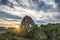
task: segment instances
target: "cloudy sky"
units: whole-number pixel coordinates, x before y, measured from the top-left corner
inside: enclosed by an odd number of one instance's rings
[[[23,19],[24,16],[27,15],[31,17],[32,17],[32,18],[36,24],[39,23],[37,24],[46,23],[57,23],[55,22],[59,23],[60,21],[60,0],[0,0],[0,19],[7,20],[12,19],[16,20],[15,19],[19,20]]]

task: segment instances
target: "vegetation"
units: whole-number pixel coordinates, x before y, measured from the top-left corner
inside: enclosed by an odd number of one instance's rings
[[[13,30],[1,30],[0,32],[0,40],[60,40],[60,24],[49,24],[47,25],[42,25],[39,27],[35,25],[31,26],[33,27],[26,26],[28,27],[23,28],[23,30],[19,31],[17,36],[17,32],[13,32],[14,28]],[[2,31],[4,33],[1,34]]]
[[[22,21],[21,24],[21,26],[19,27],[14,28],[10,30],[0,30],[0,40],[60,40],[60,23],[54,24],[50,24],[50,23],[46,25],[42,25],[38,27],[39,26],[35,25],[31,17],[27,16],[25,16]]]

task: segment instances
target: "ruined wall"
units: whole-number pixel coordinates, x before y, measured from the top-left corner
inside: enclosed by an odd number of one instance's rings
[[[29,26],[35,25],[34,22],[31,17],[30,17],[26,15],[23,19],[21,23],[21,26],[26,26],[24,27]]]

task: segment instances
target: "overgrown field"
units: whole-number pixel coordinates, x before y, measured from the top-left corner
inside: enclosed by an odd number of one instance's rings
[[[46,25],[42,25],[39,27],[35,25],[31,27],[27,26],[29,27],[21,28],[23,29],[19,31],[14,29],[12,30],[0,30],[0,40],[60,40],[60,24],[50,24]]]

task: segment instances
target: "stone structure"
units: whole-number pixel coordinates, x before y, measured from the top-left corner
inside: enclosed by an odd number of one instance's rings
[[[35,25],[34,22],[31,17],[30,17],[26,15],[23,19],[21,23],[22,28],[24,25],[24,27],[28,26],[32,27],[30,26]]]

